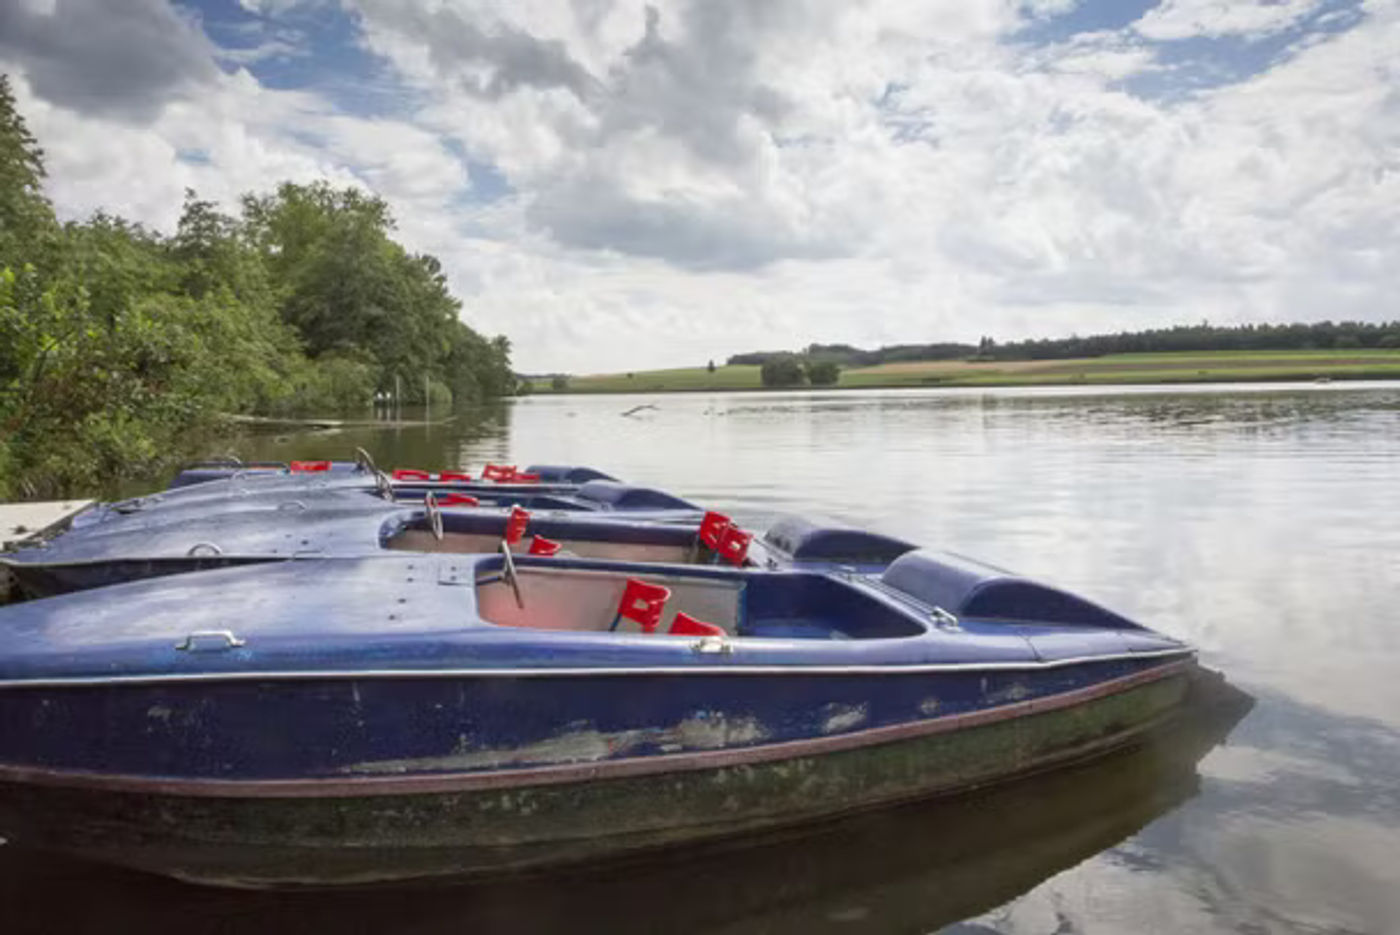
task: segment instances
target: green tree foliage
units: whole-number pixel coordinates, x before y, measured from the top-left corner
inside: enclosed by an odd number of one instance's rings
[[[808,381],[814,386],[827,386],[834,385],[838,382],[840,374],[840,366],[834,360],[813,360],[806,363],[806,373]]]
[[[801,385],[806,377],[801,360],[794,354],[779,354],[769,358],[761,365],[761,380],[764,387],[788,387]]]
[[[20,252],[25,251],[31,263],[38,259],[56,231],[57,226],[51,206],[43,193],[42,185],[45,174],[42,151],[18,112],[7,76],[0,75],[0,266],[20,267]]]
[[[564,391],[568,389],[569,385],[569,379],[567,375],[554,375],[551,379],[551,388],[555,391]]]
[[[101,212],[82,223],[59,224],[43,192],[43,156],[18,113],[7,81],[0,75],[0,497],[96,492],[125,476],[146,473],[221,427],[223,413],[278,413],[363,407],[398,375],[410,402],[475,403],[515,391],[506,338],[486,339],[459,320],[459,308],[434,257],[411,254],[392,240],[393,220],[384,201],[353,189],[286,184],[270,195],[244,197],[241,216],[227,215],[189,191],[175,234],[167,237]]]

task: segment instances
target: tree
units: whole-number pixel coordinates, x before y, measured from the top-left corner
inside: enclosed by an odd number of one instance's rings
[[[17,109],[8,76],[0,74],[0,266],[18,267],[21,252],[30,263],[40,259],[35,248],[57,233],[57,225],[52,208],[43,191],[43,180],[46,176],[42,152]]]
[[[806,367],[807,380],[814,386],[823,385],[834,385],[839,381],[840,367],[834,360],[818,360],[816,361],[809,361]]]
[[[708,363],[707,368],[708,373],[712,374],[716,371],[716,367],[715,363],[712,358]]]
[[[776,388],[802,385],[804,378],[804,369],[798,357],[792,354],[775,354],[761,365],[761,378],[763,386]]]
[[[78,490],[109,491],[124,478],[151,473],[222,430],[222,414],[367,406],[375,388],[396,372],[415,377],[407,385],[430,396],[436,406],[504,395],[516,388],[505,337],[485,338],[463,323],[436,258],[411,253],[391,239],[392,220],[383,201],[348,188],[284,185],[271,195],[244,197],[242,217],[231,216],[188,191],[178,229],[168,237],[100,211],[87,221],[59,224],[43,191],[43,156],[17,110],[8,80],[0,76],[0,496],[65,496]]]
[[[567,375],[557,374],[551,378],[551,386],[554,391],[564,391],[568,389],[569,385],[569,379]]]

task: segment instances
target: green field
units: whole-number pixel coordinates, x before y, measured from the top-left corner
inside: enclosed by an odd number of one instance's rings
[[[1308,380],[1325,379],[1400,379],[1400,350],[1341,349],[1285,351],[1229,351],[1109,355],[1093,358],[1052,360],[973,362],[961,360],[903,362],[843,370],[836,388],[1096,384],[1131,384]],[[758,365],[720,366],[712,374],[706,367],[670,369],[572,377],[565,392],[584,393],[720,391],[762,389]],[[548,379],[535,382],[536,392],[553,393]]]

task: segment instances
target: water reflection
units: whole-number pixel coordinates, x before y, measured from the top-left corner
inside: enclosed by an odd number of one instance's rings
[[[70,861],[0,849],[0,903],[6,907],[7,931],[110,931],[117,911],[121,930],[155,932],[217,929],[224,932],[319,931],[330,930],[420,932],[508,931],[699,932],[928,931],[996,906],[1066,868],[1122,841],[1200,791],[1196,763],[1229,732],[1250,707],[1249,697],[1222,682],[1175,723],[1153,734],[1142,747],[971,795],[885,810],[775,836],[741,848],[730,846],[528,878],[476,884],[327,893],[236,893],[208,890]]]

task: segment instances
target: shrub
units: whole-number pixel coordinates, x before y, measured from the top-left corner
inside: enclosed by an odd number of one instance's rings
[[[777,354],[768,359],[761,365],[761,378],[763,386],[776,388],[802,385],[805,378],[804,369],[800,360],[794,354]]]
[[[814,386],[827,386],[836,384],[839,380],[840,366],[834,361],[828,360],[809,361],[806,369],[807,379]]]

